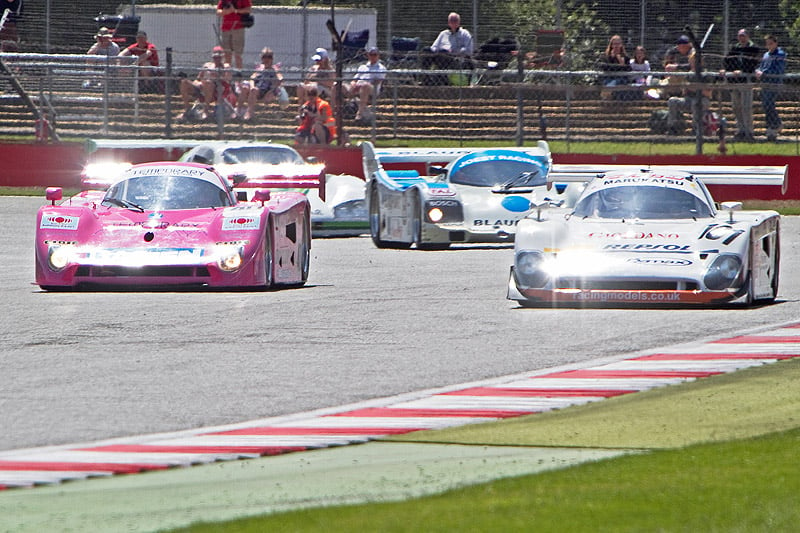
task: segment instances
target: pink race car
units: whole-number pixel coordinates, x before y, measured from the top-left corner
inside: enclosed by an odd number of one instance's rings
[[[245,287],[302,286],[308,278],[311,242],[309,203],[305,195],[295,192],[258,190],[250,202],[238,202],[227,180],[208,165],[189,163],[155,162],[132,166],[109,182],[107,190],[86,190],[56,206],[62,198],[62,188],[47,188],[47,199],[53,203],[39,209],[36,228],[36,283],[47,291],[81,286],[176,287],[182,286]]]

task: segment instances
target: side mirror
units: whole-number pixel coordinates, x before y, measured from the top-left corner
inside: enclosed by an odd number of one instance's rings
[[[61,187],[48,187],[46,190],[46,199],[51,202],[52,205],[55,205],[55,202],[60,201],[63,196],[63,191]]]
[[[259,189],[255,191],[253,201],[262,203],[262,206],[266,202],[270,200],[270,191],[263,189]]]
[[[729,223],[734,223],[734,219],[733,214],[736,211],[741,210],[743,206],[742,202],[723,202],[721,205],[722,209],[728,211],[729,215]]]

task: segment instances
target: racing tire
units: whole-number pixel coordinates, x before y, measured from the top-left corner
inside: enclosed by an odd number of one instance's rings
[[[301,275],[301,280],[299,284],[301,286],[305,284],[308,278],[310,269],[311,230],[310,217],[308,209],[305,209],[302,216],[303,224],[303,233],[300,253],[301,267],[300,271]]]
[[[414,246],[419,250],[429,251],[442,250],[446,249],[450,247],[450,243],[422,243],[422,216],[422,201],[420,197],[416,196],[414,201],[413,210],[414,212],[412,220]]]
[[[271,289],[274,285],[274,255],[272,247],[274,232],[274,223],[271,217],[268,220],[264,250],[264,258],[265,280],[264,289]]]
[[[373,186],[370,192],[369,207],[369,214],[370,236],[375,246],[380,249],[386,249],[390,248],[399,249],[406,249],[410,247],[412,243],[404,243],[400,242],[386,241],[380,238],[381,219],[380,212],[380,206],[379,193],[376,186]]]

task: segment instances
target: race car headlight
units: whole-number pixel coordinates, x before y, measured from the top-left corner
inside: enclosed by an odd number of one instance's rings
[[[59,271],[66,267],[70,260],[71,253],[70,251],[70,247],[64,246],[50,246],[48,252],[48,262],[52,270]]]
[[[543,253],[536,251],[519,251],[515,257],[515,273],[517,280],[522,287],[533,288],[543,287],[547,282],[549,276],[543,267],[545,263]]]
[[[738,256],[730,254],[723,254],[716,258],[710,266],[707,271],[704,278],[704,282],[707,288],[711,290],[722,290],[730,287],[740,274],[742,263]]]
[[[222,252],[219,257],[218,263],[220,268],[225,271],[234,271],[240,267],[243,261],[241,249],[230,249]]]
[[[425,206],[424,213],[426,221],[432,223],[450,223],[463,221],[463,209],[462,205],[459,201],[450,199],[437,199],[435,200],[429,200],[425,202]]]

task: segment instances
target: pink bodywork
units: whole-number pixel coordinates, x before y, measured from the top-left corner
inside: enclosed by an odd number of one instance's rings
[[[36,284],[48,289],[91,284],[140,287],[203,285],[213,287],[264,287],[273,283],[298,285],[305,282],[308,265],[302,263],[310,248],[308,199],[301,193],[259,191],[255,201],[234,203],[228,207],[165,210],[140,212],[122,207],[101,205],[105,191],[86,190],[58,205],[45,205],[39,209],[36,222]],[[207,165],[169,162],[138,165],[189,166],[206,170],[217,177],[221,190],[230,191],[226,180]],[[240,249],[241,265],[232,270],[221,269],[220,258],[229,254]],[[48,258],[55,251],[67,257],[63,268],[54,268]],[[60,199],[60,189],[50,188],[46,196],[54,203]]]

